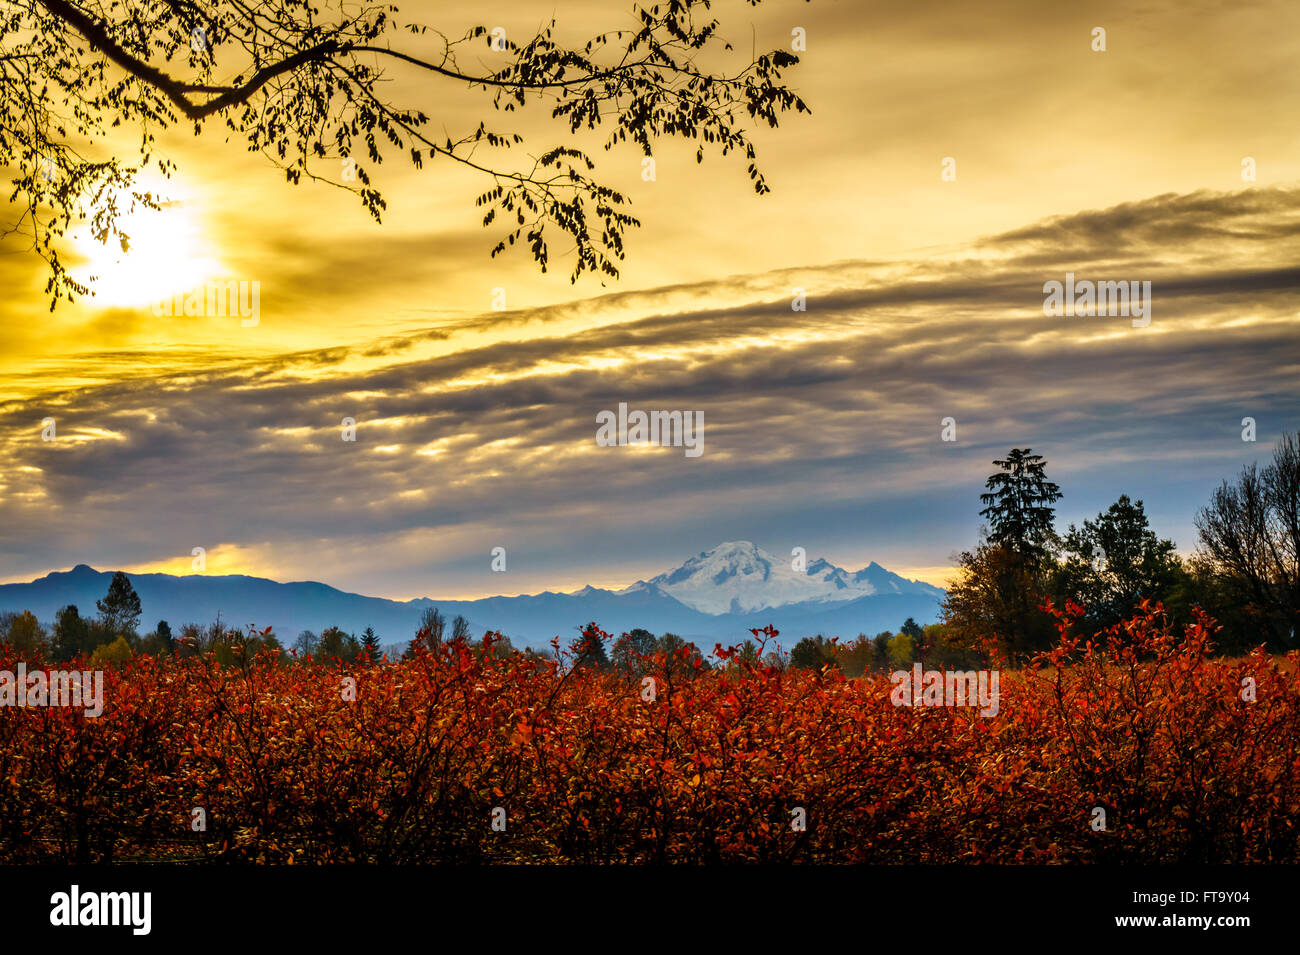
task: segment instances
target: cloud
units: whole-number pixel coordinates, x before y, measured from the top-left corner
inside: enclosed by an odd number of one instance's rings
[[[642,566],[645,577],[685,552],[737,537],[800,544],[853,564],[873,559],[934,568],[974,538],[978,491],[992,458],[1014,445],[1044,451],[1067,494],[1062,516],[1100,511],[1119,490],[1161,499],[1155,510],[1182,523],[1159,529],[1187,548],[1191,514],[1209,487],[1267,449],[1270,436],[1296,427],[1294,322],[1300,296],[1295,223],[1300,189],[1162,197],[1045,221],[978,241],[958,254],[889,262],[843,262],[797,272],[807,292],[808,311],[791,310],[789,274],[749,276],[599,297],[513,316],[511,338],[485,342],[471,323],[360,344],[253,358],[187,356],[186,367],[143,379],[127,370],[146,355],[128,351],[98,355],[106,377],[0,405],[0,518],[8,529],[0,556],[15,578],[74,563],[153,566],[218,544],[249,562],[246,571],[320,579],[361,592],[448,595],[545,587],[547,579],[605,579],[601,565]],[[1150,279],[1154,289],[1153,322],[1143,330],[1119,319],[1048,319],[1042,313],[1042,284],[1066,269],[1097,279]],[[703,410],[705,454],[690,460],[678,449],[608,449],[595,446],[595,414],[625,401],[633,408]],[[484,580],[485,555],[497,543],[519,552],[511,582]],[[1239,421],[1256,416],[1264,448],[1242,444]],[[957,420],[957,443],[939,441],[941,417]],[[42,442],[40,420],[55,416],[59,439]],[[343,441],[343,418],[356,420],[356,442]]]
[[[1057,258],[1062,252],[1100,256],[1108,251],[1136,254],[1155,248],[1183,247],[1183,255],[1189,251],[1221,253],[1227,243],[1229,251],[1244,251],[1248,246],[1254,255],[1266,254],[1269,262],[1294,261],[1282,258],[1288,240],[1294,241],[1300,233],[1300,216],[1294,188],[1277,186],[1226,192],[1203,190],[1187,195],[1167,194],[1101,209],[1059,216],[1019,229],[1007,231],[984,242],[985,246],[1020,248],[1031,244]],[[1278,242],[1277,246],[1258,244]]]

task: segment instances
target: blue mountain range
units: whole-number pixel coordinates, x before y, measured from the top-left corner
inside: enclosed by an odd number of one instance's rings
[[[657,634],[673,632],[710,650],[714,643],[737,644],[754,628],[770,624],[781,631],[780,642],[787,647],[801,637],[819,634],[847,639],[898,628],[908,616],[924,625],[937,619],[944,590],[893,574],[877,564],[849,573],[821,559],[802,567],[774,557],[748,541],[725,543],[690,559],[674,570],[618,591],[588,587],[574,592],[492,597],[465,601],[424,598],[400,601],[345,592],[318,582],[284,582],[242,575],[127,574],[142,603],[141,633],[166,619],[175,633],[185,623],[209,624],[219,616],[228,626],[271,626],[284,645],[290,646],[300,631],[337,626],[355,635],[372,626],[385,646],[409,642],[425,609],[436,606],[449,619],[462,614],[469,622],[475,638],[488,629],[504,632],[516,646],[544,647],[557,635],[567,645],[583,625],[593,621],[614,634],[640,627]],[[66,604],[75,604],[84,617],[95,614],[95,602],[106,594],[113,573],[80,564],[69,571],[54,572],[31,582],[0,585],[0,612],[30,610],[47,625]]]

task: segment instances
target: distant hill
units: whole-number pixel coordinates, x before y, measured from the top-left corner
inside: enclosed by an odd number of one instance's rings
[[[748,635],[748,629],[771,624],[781,631],[780,642],[788,646],[800,637],[818,633],[845,638],[897,628],[909,615],[923,624],[935,621],[944,590],[894,574],[874,563],[852,574],[822,560],[812,560],[802,574],[748,541],[725,543],[690,559],[676,569],[618,591],[587,587],[577,591],[458,601],[421,598],[404,602],[350,593],[316,582],[283,582],[242,575],[206,575],[128,574],[143,604],[142,629],[152,629],[158,620],[167,619],[174,631],[187,622],[208,624],[219,614],[229,626],[271,626],[286,646],[304,629],[319,631],[333,624],[355,634],[373,626],[383,644],[405,643],[413,636],[424,608],[436,605],[449,618],[464,615],[476,637],[489,628],[507,634],[516,645],[543,646],[558,634],[566,643],[590,620],[615,634],[640,626],[658,634],[671,631],[711,649],[713,642],[736,643]],[[0,611],[31,610],[42,622],[51,623],[60,607],[75,603],[84,617],[95,614],[95,602],[106,594],[113,573],[79,564],[70,571],[51,573],[32,582],[0,585]]]

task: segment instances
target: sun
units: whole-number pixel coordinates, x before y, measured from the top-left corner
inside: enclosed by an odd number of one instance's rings
[[[93,237],[87,225],[74,233],[74,244],[86,261],[73,272],[77,279],[86,283],[94,294],[87,302],[93,306],[106,307],[144,306],[198,286],[218,271],[218,263],[208,250],[198,219],[189,202],[171,201],[156,211],[139,207],[119,217],[119,228],[128,238],[128,249],[124,251],[114,237],[102,244]],[[118,205],[130,208],[129,196]]]

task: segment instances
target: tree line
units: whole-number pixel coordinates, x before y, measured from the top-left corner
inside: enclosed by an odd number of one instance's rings
[[[1093,519],[1057,531],[1054,504],[1063,497],[1060,487],[1046,478],[1046,460],[1029,449],[1013,449],[987,480],[980,513],[988,522],[976,547],[957,556],[959,573],[944,602],[941,640],[955,648],[999,648],[1009,659],[1021,659],[1055,641],[1055,619],[1044,607],[1046,601],[1063,608],[1069,601],[1082,607],[1090,634],[1127,620],[1143,601],[1162,604],[1176,627],[1191,621],[1193,608],[1201,608],[1222,626],[1215,640],[1220,652],[1241,653],[1261,644],[1276,652],[1297,648],[1296,629],[1300,616],[1300,445],[1295,434],[1283,434],[1266,466],[1247,465],[1233,481],[1224,480],[1195,516],[1198,544],[1190,558],[1180,557],[1173,541],[1160,537],[1150,526],[1143,502],[1124,494]]]
[[[53,662],[63,663],[78,658],[88,659],[92,665],[126,662],[136,655],[189,657],[211,653],[226,666],[266,651],[286,659],[336,659],[346,663],[379,663],[397,647],[383,648],[373,627],[367,627],[359,636],[332,625],[318,633],[303,629],[288,650],[270,628],[260,631],[252,627],[242,630],[223,621],[219,612],[211,624],[184,623],[175,632],[167,620],[160,620],[148,633],[140,633],[141,601],[125,572],[114,572],[106,597],[96,602],[97,615],[84,617],[75,603],[61,607],[51,625],[43,625],[30,610],[0,614],[0,642]]]
[[[1201,608],[1221,626],[1215,638],[1219,653],[1241,654],[1261,644],[1273,651],[1296,650],[1300,607],[1300,448],[1296,434],[1283,433],[1268,464],[1245,466],[1234,481],[1225,480],[1195,516],[1198,544],[1190,558],[1179,557],[1174,541],[1159,536],[1150,526],[1143,501],[1124,494],[1096,517],[1057,531],[1054,505],[1064,497],[1060,487],[1047,478],[1047,461],[1029,448],[1013,448],[986,480],[980,515],[987,520],[976,548],[957,554],[958,577],[949,587],[939,622],[922,627],[909,617],[897,633],[887,631],[842,643],[822,635],[802,638],[790,651],[788,665],[811,670],[831,666],[848,676],[905,668],[916,662],[939,667],[969,668],[985,661],[993,650],[1016,662],[1056,642],[1058,620],[1045,607],[1075,604],[1084,609],[1082,624],[1091,635],[1132,617],[1144,601],[1161,604],[1176,628],[1193,621],[1193,608]]]

